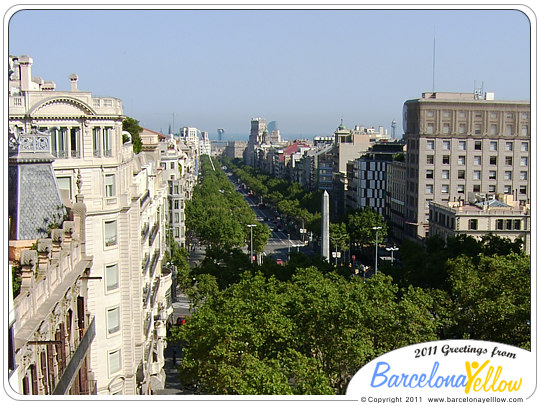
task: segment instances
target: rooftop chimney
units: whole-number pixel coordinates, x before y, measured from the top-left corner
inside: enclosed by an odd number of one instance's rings
[[[71,91],[73,92],[78,91],[77,85],[78,77],[76,74],[71,74],[69,77],[71,84]]]
[[[26,55],[22,55],[19,59],[20,74],[21,86],[21,91],[27,91],[31,90],[31,67],[33,63],[33,59]]]

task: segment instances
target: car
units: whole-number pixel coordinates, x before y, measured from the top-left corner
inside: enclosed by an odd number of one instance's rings
[[[284,263],[282,259],[278,258],[277,260],[276,258],[276,263],[279,265],[283,265]]]
[[[185,324],[186,322],[186,321],[185,317],[181,316],[177,318],[176,322],[176,326],[181,326]]]

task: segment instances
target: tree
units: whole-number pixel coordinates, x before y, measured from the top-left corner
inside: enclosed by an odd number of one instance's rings
[[[176,332],[173,338],[185,342],[184,359],[179,371],[184,384],[200,384],[200,391],[212,394],[343,394],[350,379],[358,369],[378,355],[405,345],[437,339],[437,333],[442,326],[441,320],[433,316],[436,306],[431,295],[412,287],[402,291],[387,277],[381,274],[364,283],[360,277],[346,278],[333,273],[323,274],[315,268],[298,269],[289,281],[279,281],[273,277],[267,278],[260,274],[244,273],[238,282],[209,297],[185,326]]]
[[[449,261],[449,278],[451,289],[451,293],[454,298],[456,309],[458,307],[456,332],[457,336],[483,340],[489,340],[530,349],[530,324],[531,318],[530,285],[531,281],[530,274],[531,268],[529,255],[512,253],[505,256],[490,256],[480,255],[478,263],[472,258],[463,255]]]
[[[387,235],[388,230],[387,225],[382,216],[370,208],[366,208],[354,211],[347,216],[347,226],[352,242],[361,245],[375,245],[376,231],[372,228],[377,227],[381,227],[378,231],[378,242],[380,243]]]
[[[139,121],[135,120],[134,118],[126,117],[122,123],[122,129],[130,133],[134,152],[137,154],[141,152],[142,148],[142,141],[140,135],[143,129],[139,124]]]

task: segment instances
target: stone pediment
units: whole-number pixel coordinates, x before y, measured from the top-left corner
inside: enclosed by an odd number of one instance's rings
[[[41,102],[33,108],[29,112],[32,117],[45,117],[50,116],[54,117],[75,116],[80,117],[78,116],[96,115],[95,111],[87,104],[77,99],[69,97],[56,97]]]

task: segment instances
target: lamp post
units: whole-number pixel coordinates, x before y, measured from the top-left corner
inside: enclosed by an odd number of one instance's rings
[[[382,228],[379,226],[375,227],[372,227],[372,229],[376,231],[376,235],[375,252],[375,274],[377,274],[378,266],[378,231]]]
[[[394,246],[395,247],[386,248],[386,250],[391,252],[391,262],[393,266],[394,258],[394,251],[398,251],[399,249],[398,247]]]
[[[250,247],[250,263],[253,264],[253,227],[257,226],[255,225],[257,224],[250,224],[248,225],[247,225],[250,229],[251,244]]]

